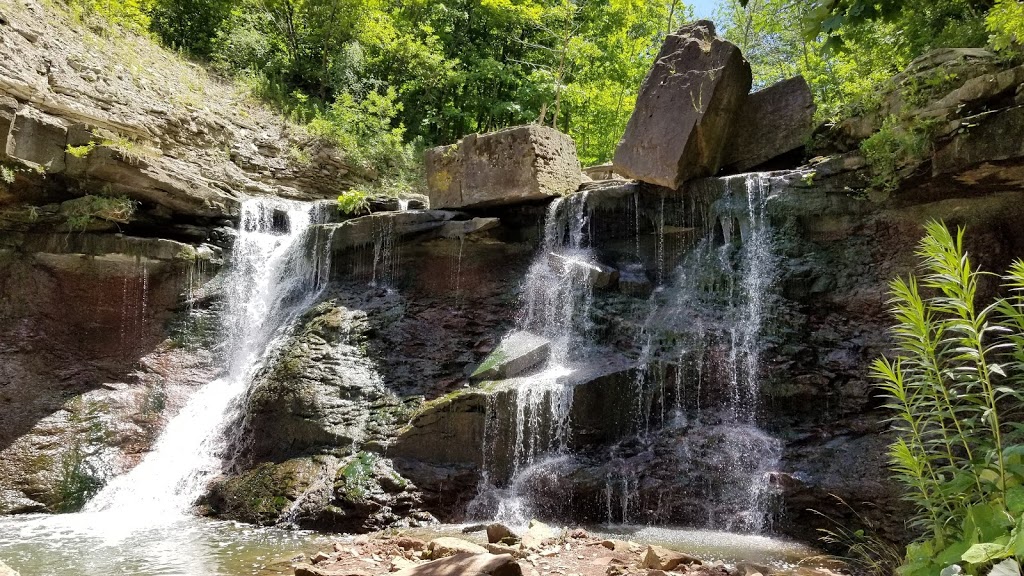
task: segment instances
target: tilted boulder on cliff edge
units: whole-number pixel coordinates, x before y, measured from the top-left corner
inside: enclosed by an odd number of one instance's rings
[[[809,86],[801,75],[779,82],[749,95],[733,123],[732,135],[725,149],[722,165],[732,172],[743,172],[786,154],[800,149],[806,145],[814,131],[814,116],[816,108]]]
[[[653,67],[642,84],[635,108],[614,156],[614,172],[627,177],[675,189],[687,180],[715,174],[721,166],[724,148],[730,135],[732,124],[752,85],[751,69],[736,46],[717,37],[713,22],[699,21],[683,27],[667,37]]]

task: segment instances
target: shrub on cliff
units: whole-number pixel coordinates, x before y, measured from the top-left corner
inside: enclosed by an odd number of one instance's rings
[[[963,247],[963,228],[953,237],[943,223],[930,222],[918,252],[922,262],[922,278],[896,279],[892,284],[892,312],[897,321],[893,331],[898,349],[895,358],[876,360],[874,370],[898,435],[890,450],[893,474],[906,487],[906,497],[917,509],[912,524],[923,536],[909,547],[901,573],[908,576],[971,574],[1019,574],[1024,554],[1024,426],[1020,422],[1024,388],[1024,261],[1017,260],[1002,279],[1006,294],[979,309],[979,281],[984,273],[974,269]]]

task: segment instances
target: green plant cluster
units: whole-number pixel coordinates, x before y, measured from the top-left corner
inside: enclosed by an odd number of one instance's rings
[[[896,190],[903,178],[902,170],[917,165],[928,157],[932,150],[932,128],[930,124],[916,120],[900,121],[896,116],[889,116],[884,120],[880,130],[861,142],[860,147],[871,170],[871,187],[890,193]]]
[[[103,483],[94,467],[89,463],[80,445],[76,444],[62,455],[60,474],[55,492],[58,501],[54,507],[57,512],[76,512],[82,509],[88,500],[102,488]]]
[[[125,224],[129,223],[137,207],[137,202],[124,196],[111,196],[87,195],[64,203],[61,209],[67,223],[68,229],[72,231],[84,231],[96,220]]]
[[[353,189],[340,194],[337,199],[339,209],[343,214],[354,215],[364,210],[368,207],[368,193],[357,189]]]
[[[908,548],[901,574],[908,576],[947,574],[1019,574],[1019,564],[1024,558],[1024,424],[1020,423],[1020,407],[1024,400],[1024,260],[1017,260],[1002,279],[1006,294],[979,308],[979,283],[984,273],[974,269],[963,247],[963,228],[954,237],[942,222],[930,222],[918,252],[922,260],[922,276],[892,282],[892,312],[897,321],[894,331],[898,353],[894,358],[877,360],[873,368],[898,435],[890,450],[892,469],[916,511],[912,524],[923,537]]]

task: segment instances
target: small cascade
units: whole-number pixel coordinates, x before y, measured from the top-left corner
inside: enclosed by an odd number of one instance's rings
[[[122,289],[120,309],[121,313],[119,332],[119,340],[120,348],[126,356],[133,357],[137,351],[138,343],[143,339],[148,312],[149,284],[149,271],[146,262],[138,259],[130,273],[125,275],[122,281]]]
[[[353,278],[366,282],[371,287],[392,288],[399,276],[401,261],[401,244],[396,233],[394,220],[390,218],[372,218],[370,225],[372,229],[367,242],[363,245],[356,248],[352,256],[350,273]]]
[[[507,482],[495,477],[492,470],[486,468],[480,494],[469,509],[471,515],[491,515],[506,523],[516,525],[525,524],[531,517],[530,493],[536,484],[536,476],[551,472],[552,467],[565,462],[569,437],[569,416],[572,405],[572,387],[564,378],[572,373],[574,360],[584,356],[590,344],[590,310],[594,298],[589,274],[596,260],[589,246],[590,234],[586,192],[554,200],[547,211],[542,245],[529,270],[524,282],[523,299],[516,331],[525,331],[545,339],[551,344],[548,360],[540,370],[519,380],[511,391],[511,417],[512,433]],[[494,412],[505,408],[491,404],[488,422],[491,427],[496,419]],[[494,430],[484,433],[494,447]]]
[[[771,229],[767,222],[766,207],[770,190],[766,178],[759,174],[749,174],[725,181],[730,191],[711,205],[703,239],[676,270],[674,280],[653,297],[641,337],[640,370],[636,379],[637,427],[642,437],[661,426],[686,427],[689,431],[681,448],[699,456],[703,475],[713,479],[700,488],[707,505],[706,522],[711,526],[756,533],[765,530],[771,517],[769,475],[778,465],[782,444],[758,427],[761,380],[762,333],[771,299],[775,261]]]
[[[315,205],[276,199],[248,199],[242,203],[238,230],[224,284],[224,310],[221,317],[222,353],[226,369],[222,376],[206,385],[192,396],[179,414],[170,420],[154,448],[135,469],[111,481],[86,507],[87,512],[122,512],[152,522],[186,513],[203,492],[208,480],[220,471],[222,449],[225,443],[225,423],[232,421],[231,413],[272,344],[275,334],[294,319],[325,286],[329,273],[329,238],[323,238],[321,228],[312,226],[324,217]]]

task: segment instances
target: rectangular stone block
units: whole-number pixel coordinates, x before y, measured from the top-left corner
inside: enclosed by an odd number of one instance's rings
[[[63,171],[65,167],[65,151],[67,139],[67,128],[56,118],[38,111],[31,107],[26,106],[14,116],[7,142],[6,154],[10,157],[33,166],[43,166],[49,174]]]
[[[783,155],[803,147],[812,136],[814,115],[816,108],[809,86],[802,76],[796,76],[749,95],[734,122],[731,138],[725,149],[723,165],[732,172],[743,172]]]
[[[512,204],[563,195],[575,191],[581,183],[581,168],[577,158],[575,145],[570,137],[552,128],[538,125],[527,125],[481,135],[469,135],[453,145],[434,148],[424,153],[431,209],[481,207]]]

